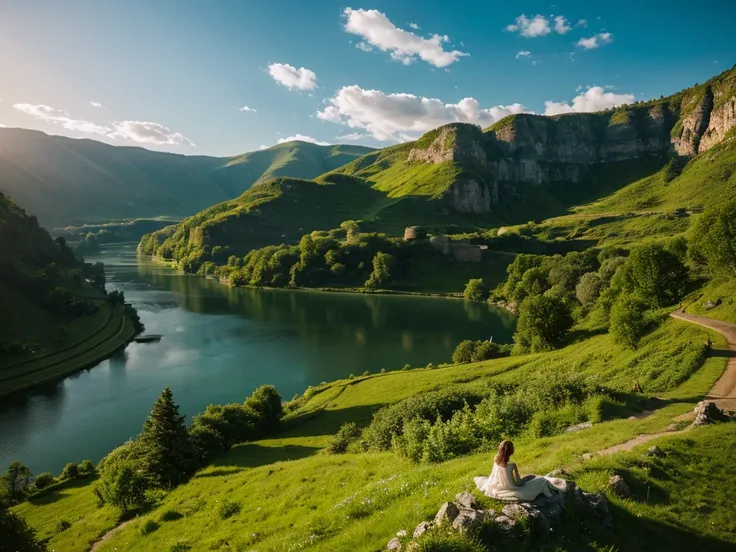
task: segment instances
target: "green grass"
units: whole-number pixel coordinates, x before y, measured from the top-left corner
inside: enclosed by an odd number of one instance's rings
[[[730,278],[717,278],[712,281],[693,297],[691,302],[686,308],[687,313],[704,316],[732,323],[736,323],[736,279]],[[705,304],[711,301],[715,306],[709,309]]]
[[[492,380],[516,380],[545,376],[546,372],[572,369],[590,374],[600,373],[616,390],[627,391],[633,378],[638,377],[647,392],[656,392],[664,399],[664,407],[644,419],[632,421],[622,418],[599,422],[590,430],[541,439],[526,436],[518,439],[516,460],[525,471],[543,473],[562,465],[579,469],[582,455],[622,442],[641,434],[665,430],[673,418],[690,410],[721,374],[727,357],[714,355],[689,368],[688,355],[690,342],[701,343],[706,330],[669,319],[636,352],[626,351],[611,342],[607,335],[596,335],[554,353],[507,358],[475,364],[385,373],[322,385],[296,413],[287,430],[273,438],[235,447],[198,473],[193,480],[164,497],[153,510],[135,519],[100,546],[99,550],[159,551],[180,543],[198,550],[258,550],[262,552],[307,549],[317,551],[347,550],[374,551],[382,547],[400,529],[411,530],[419,522],[431,518],[440,504],[460,491],[472,488],[472,476],[490,471],[491,455],[486,453],[470,455],[436,465],[415,465],[389,452],[332,456],[321,452],[342,423],[353,420],[364,427],[378,408],[420,393],[441,389],[481,386]],[[54,502],[82,533],[72,538],[62,533],[51,541],[56,552],[84,550],[79,544],[93,541],[105,527],[112,528],[117,521],[106,509],[92,511],[92,485],[88,485]],[[655,509],[645,511],[641,522],[648,531],[662,523],[678,525],[681,514],[674,503],[663,512]],[[25,504],[17,508],[33,526],[49,533],[54,512]],[[630,514],[626,503],[614,511],[622,533],[616,542],[637,544],[632,549],[642,549],[623,529]],[[218,514],[224,501],[241,504],[241,512],[224,520]],[[181,519],[164,522],[164,511],[181,513]],[[588,483],[596,472],[580,472],[582,480],[596,489],[598,484]],[[673,482],[686,486],[690,480],[673,471]],[[711,333],[718,351],[724,347],[723,337]],[[697,543],[704,532],[694,528],[690,536]],[[665,372],[652,380],[652,372],[661,365]],[[629,409],[614,414],[628,417]],[[154,521],[159,527],[144,535],[152,526]]]

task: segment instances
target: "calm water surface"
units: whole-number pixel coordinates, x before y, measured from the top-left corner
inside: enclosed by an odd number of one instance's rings
[[[275,384],[285,399],[303,391],[307,386],[368,371],[395,370],[407,364],[418,366],[449,361],[455,346],[463,339],[488,339],[510,343],[514,325],[513,317],[498,308],[453,299],[273,290],[231,289],[211,280],[183,275],[161,265],[135,256],[135,245],[110,246],[98,257],[87,260],[105,262],[109,289],[120,289],[136,307],[148,332],[164,335],[160,343],[132,344],[109,360],[61,381],[11,398],[0,399],[0,469],[18,458],[35,472],[48,471],[58,473],[66,462],[88,458],[96,462],[110,450],[138,433],[151,405],[164,386],[170,386],[182,412],[190,416],[212,403],[240,402],[260,384]]]

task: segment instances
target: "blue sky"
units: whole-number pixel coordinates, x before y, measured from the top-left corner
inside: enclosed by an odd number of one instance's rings
[[[0,13],[0,125],[40,129],[49,133],[188,154],[233,155],[299,135],[321,142],[384,146],[415,137],[428,129],[456,119],[486,125],[509,112],[555,113],[595,109],[672,93],[730,68],[736,61],[732,26],[736,18],[736,2],[620,1],[615,3],[565,2],[517,2],[413,0],[368,2],[273,0],[172,0],[80,1],[3,0]]]

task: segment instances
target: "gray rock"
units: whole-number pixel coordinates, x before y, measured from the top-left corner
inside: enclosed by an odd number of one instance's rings
[[[387,544],[386,549],[390,551],[400,551],[402,547],[402,546],[398,538],[394,538]]]
[[[452,528],[462,533],[467,533],[480,525],[484,521],[485,517],[482,511],[471,509],[461,509],[459,514],[453,521]]]
[[[529,511],[525,508],[519,503],[512,503],[504,506],[502,510],[503,515],[513,520],[517,520],[527,519],[529,516]]]
[[[694,427],[708,424],[714,422],[727,420],[727,416],[720,410],[714,402],[706,401],[700,401],[694,409],[695,418],[693,422]]]
[[[441,525],[445,523],[452,523],[458,515],[459,515],[460,511],[457,505],[452,502],[447,502],[443,504],[435,517],[434,522],[437,525]]]
[[[415,529],[413,533],[413,538],[418,538],[428,531],[431,527],[431,523],[424,521],[419,524]]]
[[[621,498],[627,498],[631,497],[631,491],[629,487],[623,478],[619,475],[615,475],[610,478],[609,483],[609,487],[615,495]]]
[[[563,476],[567,476],[569,475],[567,471],[566,471],[564,467],[560,467],[555,469],[548,473],[545,477],[554,477],[559,478]]]
[[[606,498],[604,495],[597,493],[583,493],[588,507],[592,513],[603,522],[604,527],[610,530],[613,530],[613,520],[608,508],[608,503]]]
[[[647,450],[646,455],[649,457],[661,457],[665,456],[665,454],[658,446],[654,445]]]
[[[499,526],[502,530],[509,531],[516,525],[516,521],[504,515],[502,515],[495,518],[495,521]]]
[[[455,500],[458,504],[464,508],[469,509],[473,509],[477,507],[476,503],[475,498],[471,493],[464,491],[456,495]]]
[[[567,433],[572,433],[580,431],[584,429],[587,429],[592,427],[592,422],[584,422],[582,423],[576,424],[568,427],[565,431]]]

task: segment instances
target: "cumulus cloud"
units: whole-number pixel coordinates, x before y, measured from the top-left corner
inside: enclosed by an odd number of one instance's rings
[[[241,107],[240,106],[239,111],[244,112],[248,112],[257,113],[257,110],[246,105],[245,105]]]
[[[331,145],[327,142],[320,141],[315,138],[310,136],[297,133],[297,134],[283,138],[279,139],[277,143],[279,144],[294,141],[301,141],[323,146]]]
[[[262,144],[259,146],[259,150],[263,150],[268,149],[268,146]]]
[[[567,113],[593,112],[615,107],[633,102],[635,98],[634,94],[617,94],[605,91],[604,87],[594,86],[574,98],[571,103],[549,101],[545,102],[545,115],[557,115]]]
[[[346,18],[345,31],[362,37],[366,44],[391,53],[392,58],[406,64],[410,64],[418,58],[436,67],[445,67],[457,62],[460,58],[469,54],[456,50],[449,51],[444,49],[443,44],[449,42],[449,37],[445,35],[433,35],[428,38],[421,37],[409,31],[397,28],[387,17],[384,13],[374,10],[370,10],[346,8],[343,13]]]
[[[106,135],[112,130],[108,127],[104,126],[85,120],[71,118],[67,112],[43,104],[35,105],[25,103],[13,104],[14,108],[35,118],[44,121],[58,124],[67,129],[80,132],[101,135]]]
[[[317,87],[316,80],[316,74],[312,71],[303,67],[298,69],[288,64],[273,63],[269,65],[268,69],[270,75],[275,81],[289,89],[306,90],[313,90]]]
[[[415,30],[419,30],[420,28],[421,27],[417,24],[412,22],[410,24],[409,22],[409,27]]]
[[[579,47],[586,49],[586,50],[595,49],[603,45],[611,43],[613,40],[612,34],[608,32],[604,33],[599,33],[591,37],[587,38],[582,38],[575,44]]]
[[[516,54],[515,59],[518,59],[522,57],[527,57],[527,58],[531,56],[531,52],[529,51],[520,51]]]
[[[341,140],[355,141],[370,137],[369,135],[364,133],[358,132],[350,133],[338,136],[338,139]]]
[[[581,19],[577,22],[576,26],[583,27],[587,27],[588,23],[586,19]]]
[[[551,30],[549,22],[545,17],[539,14],[531,18],[527,18],[525,14],[523,14],[516,18],[515,23],[507,26],[506,29],[511,32],[518,32],[522,36],[529,38],[544,36],[550,34]]]
[[[570,31],[572,28],[569,23],[567,19],[563,16],[555,16],[554,18],[555,24],[554,28],[556,33],[563,35]]]
[[[98,102],[92,101],[89,102],[91,106],[97,108],[101,108],[102,106],[102,104]]]
[[[107,135],[111,138],[122,138],[145,144],[166,145],[180,145],[187,144],[191,146],[196,146],[192,141],[180,133],[172,131],[167,127],[158,123],[139,121],[128,121],[113,122],[114,131]]]
[[[483,108],[475,98],[466,98],[455,104],[445,104],[440,100],[416,96],[412,94],[400,93],[387,94],[378,90],[365,90],[356,85],[344,87],[337,91],[335,95],[327,101],[327,107],[317,113],[317,117],[323,120],[347,125],[351,128],[363,130],[380,141],[403,141],[413,139],[412,133],[422,133],[442,125],[453,122],[467,122],[487,126],[509,114],[528,112],[521,104]]]

